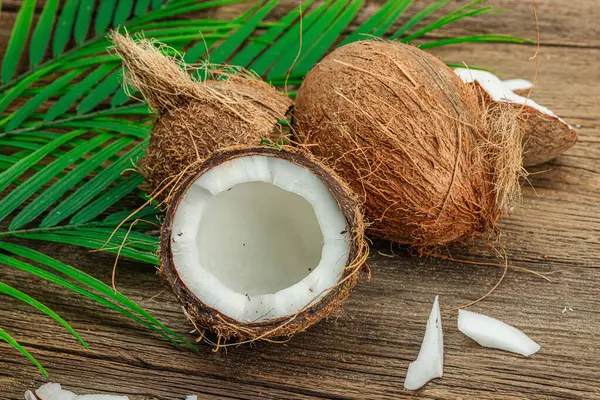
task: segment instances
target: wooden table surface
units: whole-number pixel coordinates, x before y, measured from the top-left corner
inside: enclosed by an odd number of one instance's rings
[[[199,354],[176,348],[132,322],[57,287],[12,270],[0,268],[0,280],[32,293],[68,320],[92,346],[87,352],[59,326],[22,303],[3,297],[0,304],[0,324],[10,332],[46,366],[53,380],[78,393],[112,392],[138,399],[182,399],[189,394],[197,394],[200,399],[381,399],[404,398],[443,399],[600,399],[600,22],[597,0],[538,0],[542,44],[538,78],[534,98],[577,127],[580,143],[556,160],[532,169],[521,206],[502,222],[502,236],[498,245],[505,248],[511,263],[552,275],[552,284],[528,273],[510,270],[499,288],[485,300],[471,308],[521,328],[541,345],[540,352],[529,358],[480,347],[456,329],[456,312],[444,312],[445,364],[444,378],[431,382],[415,396],[402,389],[408,363],[417,356],[434,295],[439,295],[444,309],[474,300],[488,291],[500,279],[502,268],[462,264],[448,261],[412,257],[406,249],[383,242],[374,245],[370,261],[372,280],[360,282],[339,317],[322,322],[284,344],[257,343],[217,352],[203,345]],[[163,288],[152,267],[124,261],[118,266],[118,288],[180,333],[192,330],[174,297]],[[464,62],[500,71],[505,78],[532,78],[534,46],[481,44],[449,47],[435,52],[448,62]],[[523,0],[494,0],[490,3],[509,11],[505,14],[492,14],[456,24],[433,36],[465,35],[489,32],[535,37],[531,2]],[[0,344],[0,399],[21,399],[24,391],[48,381],[23,357],[4,343]],[[89,253],[84,249],[40,243],[37,248],[109,282],[113,256]],[[448,251],[456,258],[501,262],[491,251],[454,248]],[[18,1],[4,1],[0,45],[5,46]],[[228,6],[212,15],[221,18],[238,11]],[[378,2],[371,2],[362,17],[376,10]],[[432,1],[417,1],[420,8]],[[284,1],[289,7],[297,1]]]

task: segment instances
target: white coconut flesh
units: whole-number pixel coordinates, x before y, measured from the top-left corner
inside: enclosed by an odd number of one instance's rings
[[[225,162],[203,173],[187,190],[176,209],[171,232],[171,247],[174,267],[182,283],[204,304],[237,321],[245,323],[260,322],[296,314],[307,306],[316,302],[338,283],[348,260],[350,249],[350,229],[337,201],[323,182],[309,170],[284,159],[268,156],[243,156]]]
[[[487,71],[473,70],[465,68],[458,68],[453,71],[464,81],[468,83],[477,82],[490,95],[493,100],[511,102],[517,104],[526,105],[535,109],[542,113],[556,118],[561,122],[567,125],[564,121],[553,112],[547,108],[538,104],[532,100],[514,93],[515,90],[522,90],[530,88],[532,86],[530,82],[523,79],[503,81],[495,75]]]
[[[119,396],[104,394],[99,394],[77,395],[70,391],[62,389],[61,385],[56,383],[48,383],[43,385],[35,391],[35,395],[30,391],[25,392],[25,400],[129,400],[127,396]]]
[[[415,390],[419,389],[432,379],[443,377],[443,372],[444,350],[442,324],[438,296],[436,296],[427,322],[425,334],[417,359],[409,364],[405,380],[404,387],[409,390]]]

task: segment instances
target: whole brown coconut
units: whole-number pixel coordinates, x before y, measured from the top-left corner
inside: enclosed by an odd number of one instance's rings
[[[193,80],[187,71],[188,67],[178,58],[165,55],[158,44],[146,39],[134,39],[114,32],[110,38],[115,45],[114,50],[122,58],[125,72],[124,79],[127,84],[141,92],[148,104],[155,110],[157,117],[145,155],[138,165],[146,180],[147,191],[152,192],[159,190],[184,171],[194,171],[190,166],[198,165],[216,150],[235,145],[257,145],[263,140],[271,140],[282,135],[278,121],[284,118],[291,104],[291,100],[254,75],[241,69],[204,64],[202,71],[207,79],[200,81]]]
[[[358,275],[366,260],[368,248],[364,241],[363,218],[354,194],[333,172],[308,155],[297,149],[286,149],[236,147],[217,152],[205,161],[197,172],[180,185],[171,199],[162,228],[160,252],[161,272],[184,306],[187,315],[198,330],[208,329],[218,335],[219,340],[232,338],[248,341],[290,336],[307,328],[340,308],[358,279]]]
[[[387,239],[421,248],[448,244],[493,231],[497,220],[519,194],[518,176],[521,170],[521,135],[514,112],[501,106],[489,109],[478,99],[477,92],[459,79],[452,70],[435,57],[412,46],[382,41],[360,41],[338,48],[318,64],[306,77],[298,92],[293,117],[294,133],[300,143],[331,166],[362,196],[371,234]],[[498,114],[490,125],[486,116],[491,113]]]

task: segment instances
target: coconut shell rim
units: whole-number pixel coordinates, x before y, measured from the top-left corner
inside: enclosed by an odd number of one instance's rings
[[[268,147],[249,147],[237,146],[217,152],[202,163],[195,173],[189,176],[172,195],[172,200],[167,208],[161,229],[159,254],[160,270],[178,299],[189,312],[192,305],[198,310],[203,311],[218,317],[233,327],[242,327],[234,336],[241,338],[252,336],[242,332],[249,330],[256,331],[257,336],[286,324],[290,327],[285,331],[297,332],[312,324],[310,318],[319,317],[338,296],[343,296],[343,290],[348,283],[344,281],[362,267],[364,263],[354,264],[369,247],[364,244],[362,214],[349,188],[336,179],[336,175],[323,165],[319,165],[310,158],[293,148],[279,149]],[[241,157],[255,155],[281,158],[307,169],[321,180],[332,194],[345,217],[349,227],[352,231],[350,250],[343,275],[338,279],[338,284],[330,289],[319,301],[299,311],[295,314],[258,322],[240,322],[205,304],[190,291],[180,277],[172,257],[171,244],[171,236],[173,219],[180,202],[191,185],[207,171],[225,162]],[[195,320],[195,313],[191,312],[191,319]],[[275,335],[268,336],[288,336],[289,334]],[[297,326],[296,330],[290,325]]]

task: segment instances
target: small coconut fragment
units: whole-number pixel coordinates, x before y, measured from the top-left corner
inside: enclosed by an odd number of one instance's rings
[[[503,322],[485,315],[460,309],[458,319],[458,329],[467,336],[475,341],[482,346],[499,349],[527,356],[534,354],[541,349],[539,345],[520,330]]]
[[[531,83],[522,79],[503,81],[493,74],[486,71],[472,70],[464,68],[457,68],[454,72],[466,82],[475,83],[482,93],[487,101],[514,103],[516,109],[523,109],[519,116],[524,128],[523,147],[523,165],[532,166],[546,162],[556,157],[577,143],[577,132],[568,124],[549,109],[521,95],[525,91],[531,88]]]
[[[290,336],[305,329],[339,308],[356,282],[368,250],[363,238],[362,216],[354,195],[334,173],[300,150],[239,147],[216,153],[203,164],[197,174],[190,177],[175,191],[162,228],[160,251],[161,271],[183,305],[189,318],[198,329],[209,329],[223,339],[255,340]]]
[[[515,93],[520,95],[525,93],[533,88],[533,84],[529,81],[524,79],[512,79],[508,80],[505,80],[501,82],[510,90]]]
[[[43,385],[34,392],[28,390],[25,394],[25,400],[128,400],[128,397],[103,394],[99,394],[77,395],[73,392],[62,389],[60,384],[54,383],[48,383]]]
[[[110,37],[115,46],[114,51],[123,61],[124,71],[124,83],[140,91],[147,102],[158,116],[150,136],[150,141],[145,154],[138,166],[145,179],[145,191],[152,192],[162,187],[185,170],[190,174],[195,170],[189,166],[198,165],[216,150],[235,145],[259,145],[263,139],[276,141],[282,137],[283,133],[278,123],[286,114],[292,103],[289,98],[253,74],[240,68],[206,64],[202,68],[203,81],[193,80],[189,73],[193,68],[185,64],[180,57],[164,55],[164,45],[141,38],[136,39],[113,32]]]
[[[502,130],[488,131],[484,110],[474,87],[466,84],[438,58],[410,45],[381,41],[359,41],[340,47],[328,55],[308,73],[297,94],[293,117],[293,131],[297,140],[338,172],[364,200],[369,234],[420,248],[443,245],[493,233],[497,222],[520,192],[519,179],[521,164],[522,138],[515,124],[505,123]],[[505,119],[516,118],[516,112],[512,108],[500,110]]]
[[[434,302],[427,324],[425,334],[420,351],[416,360],[410,363],[405,380],[404,387],[409,390],[415,390],[419,389],[429,381],[435,378],[441,378],[443,375],[443,354],[444,350],[442,324],[438,298],[440,296],[436,296]]]
[[[186,396],[185,400],[198,400],[197,396],[195,395],[190,395]]]

